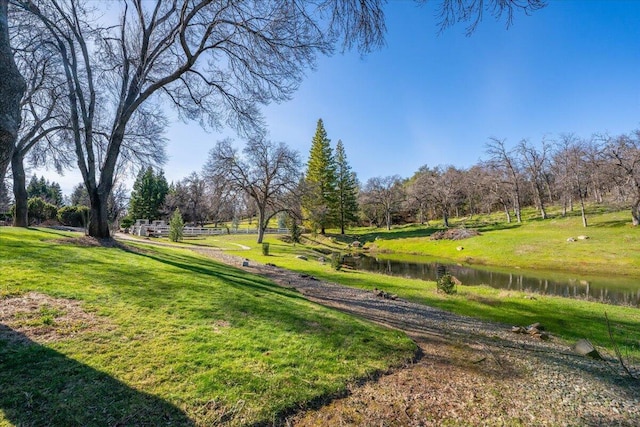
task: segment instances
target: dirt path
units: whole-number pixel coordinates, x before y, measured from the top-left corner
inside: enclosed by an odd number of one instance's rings
[[[414,364],[393,371],[375,380],[351,387],[348,397],[336,400],[325,406],[298,414],[285,421],[287,425],[312,426],[374,426],[507,425],[640,426],[640,382],[631,380],[620,372],[614,361],[602,362],[574,355],[566,344],[552,337],[549,341],[510,332],[511,326],[477,320],[399,299],[395,300],[380,298],[372,292],[320,281],[308,276],[251,261],[248,266],[242,267],[243,259],[218,250],[199,248],[193,250],[221,261],[269,278],[280,285],[296,289],[310,300],[386,326],[405,331],[419,346],[421,354]]]

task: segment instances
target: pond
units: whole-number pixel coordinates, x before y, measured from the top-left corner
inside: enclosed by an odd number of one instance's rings
[[[499,289],[505,289],[603,302],[619,305],[640,306],[640,279],[625,277],[618,278],[574,275],[566,273],[518,270],[510,271],[458,264],[424,257],[396,259],[389,257],[374,257],[363,255],[359,256],[346,256],[343,263],[355,269],[405,277],[435,281],[442,269],[459,279],[463,285],[486,285]]]

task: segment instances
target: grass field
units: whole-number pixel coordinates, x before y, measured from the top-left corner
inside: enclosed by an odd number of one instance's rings
[[[371,376],[413,358],[416,346],[400,332],[387,330],[311,303],[293,291],[283,289],[266,280],[179,249],[132,245],[129,249],[88,246],[83,239],[67,240],[72,234],[49,230],[25,230],[0,227],[0,385],[0,425],[196,425],[269,423],[284,414],[343,392],[348,382]]]
[[[460,241],[442,240],[432,241],[427,237],[441,228],[437,226],[415,226],[399,227],[387,233],[369,229],[358,229],[348,238],[361,240],[377,250],[386,252],[429,255],[464,263],[533,269],[554,270],[587,274],[640,276],[640,228],[631,226],[630,215],[627,211],[604,212],[592,207],[587,228],[582,227],[581,218],[576,215],[562,217],[552,210],[552,218],[545,220],[534,218],[534,212],[527,211],[527,218],[521,225],[514,222],[507,224],[497,215],[478,217],[473,220],[452,220],[453,226],[463,226],[480,231],[481,235]],[[567,241],[571,236],[575,239],[581,235],[589,236],[588,240]],[[460,245],[465,249],[456,250]]]
[[[611,321],[617,342],[630,357],[640,358],[640,309],[633,307],[619,307],[599,303],[536,295],[535,299],[522,292],[498,290],[483,286],[459,286],[457,295],[447,296],[436,292],[435,282],[430,282],[350,270],[335,271],[330,267],[327,254],[337,251],[348,252],[347,244],[356,240],[387,251],[397,251],[395,255],[402,258],[402,253],[423,253],[460,262],[468,261],[470,255],[476,263],[557,271],[559,275],[569,272],[598,273],[623,276],[626,283],[637,278],[640,292],[640,230],[630,226],[629,214],[625,212],[595,212],[591,213],[590,221],[592,225],[586,229],[582,227],[579,217],[557,218],[544,221],[529,219],[520,225],[514,224],[507,227],[491,223],[499,218],[478,217],[473,224],[467,223],[481,230],[481,236],[459,241],[430,241],[427,236],[439,228],[415,225],[395,228],[390,231],[365,229],[351,230],[349,235],[306,236],[302,244],[292,245],[275,236],[267,236],[265,240],[270,244],[270,256],[263,256],[254,235],[235,235],[221,237],[225,242],[251,247],[250,251],[236,251],[239,255],[262,262],[268,262],[296,271],[307,273],[323,279],[365,289],[379,288],[414,301],[443,308],[457,313],[513,325],[526,325],[540,321],[555,335],[570,343],[582,338],[588,338],[609,351],[613,351],[605,319],[605,311]],[[570,243],[565,240],[585,233],[591,239]],[[298,260],[297,255],[304,255],[308,260]],[[328,259],[323,263],[317,260],[323,256]],[[455,249],[460,245],[464,246],[463,252]]]

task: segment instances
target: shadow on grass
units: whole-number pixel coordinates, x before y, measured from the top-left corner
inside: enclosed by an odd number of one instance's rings
[[[0,409],[6,419],[14,425],[99,426],[130,426],[149,425],[194,426],[193,422],[180,409],[157,397],[134,389],[104,373],[67,357],[63,354],[35,342],[18,332],[0,323],[0,382],[2,389],[0,396]]]

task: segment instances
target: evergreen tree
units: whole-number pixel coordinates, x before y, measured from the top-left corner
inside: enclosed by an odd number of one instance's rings
[[[305,179],[306,190],[303,199],[303,208],[314,230],[320,228],[321,234],[325,234],[325,229],[335,223],[337,202],[336,193],[336,168],[329,139],[325,130],[322,119],[318,119],[316,132],[313,138]]]
[[[63,195],[59,184],[55,182],[50,182],[42,176],[39,180],[35,175],[33,175],[26,189],[28,198],[41,198],[46,202],[54,205],[59,208],[63,203]]]
[[[341,230],[341,234],[345,234],[345,227],[356,222],[358,218],[358,209],[357,197],[358,187],[356,175],[352,170],[347,160],[346,153],[342,141],[338,140],[335,152],[336,177],[337,211],[337,223]]]
[[[164,203],[169,187],[162,171],[155,174],[152,167],[148,167],[147,169],[141,170],[136,179],[131,196],[128,215],[132,220],[141,219],[147,219],[151,221],[161,217],[161,209]]]
[[[176,208],[170,220],[169,227],[169,239],[174,242],[182,241],[183,237],[184,222],[182,216],[179,209]]]

